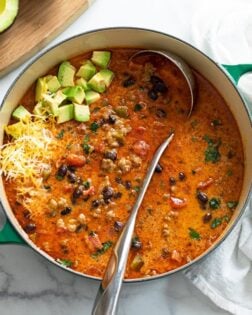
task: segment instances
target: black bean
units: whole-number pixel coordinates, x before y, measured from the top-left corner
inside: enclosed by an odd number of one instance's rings
[[[162,248],[161,255],[163,258],[168,258],[170,255],[170,253],[168,249],[166,248]]]
[[[78,177],[76,176],[77,175],[71,172],[70,171],[67,175],[67,178],[70,183],[75,183],[77,181]]]
[[[121,192],[117,192],[113,194],[115,195],[113,197],[116,199],[120,199],[122,197],[122,193]]]
[[[170,177],[169,180],[169,182],[171,186],[176,184],[176,179],[174,177]]]
[[[36,227],[35,223],[29,223],[24,227],[24,231],[29,234],[31,234],[35,232],[36,228]]]
[[[115,123],[117,120],[116,116],[114,115],[109,115],[109,116],[107,120],[108,124],[115,124]]]
[[[167,92],[168,88],[167,87],[162,79],[158,77],[153,75],[152,77],[151,75],[151,80],[150,80],[153,85],[153,89],[157,92],[163,93]]]
[[[74,173],[76,171],[76,167],[71,165],[68,165],[67,167],[70,172]]]
[[[202,218],[204,223],[208,223],[212,218],[212,214],[209,212],[210,213],[206,213]]]
[[[156,111],[156,116],[160,118],[164,118],[168,116],[167,115],[166,111],[161,108],[158,108]]]
[[[72,200],[74,200],[74,201],[80,197],[82,195],[84,188],[81,184],[80,186],[76,187],[73,192],[72,196]]]
[[[91,206],[93,208],[98,208],[100,204],[100,201],[96,199],[97,200],[93,200]]]
[[[158,163],[155,169],[156,174],[157,173],[161,173],[163,171],[163,167]]]
[[[110,151],[106,151],[104,154],[104,158],[109,159],[113,161],[115,161],[117,158],[117,152],[114,150]]]
[[[135,84],[136,81],[133,76],[129,76],[126,80],[123,81],[123,87],[127,87],[126,88],[131,86]]]
[[[31,215],[30,211],[28,210],[24,210],[23,213],[23,215],[25,219],[29,219]]]
[[[114,224],[114,230],[117,232],[121,231],[123,227],[123,223],[119,221],[115,221]]]
[[[67,172],[67,166],[63,164],[58,168],[58,170],[56,176],[58,179],[63,179],[65,176]]]
[[[106,122],[107,121],[103,118],[102,118],[97,121],[97,122],[100,127],[104,125]]]
[[[105,186],[102,191],[102,194],[105,201],[111,199],[113,197],[114,193],[114,192],[113,188],[109,186]]]
[[[63,215],[67,215],[71,213],[72,209],[71,207],[66,207],[60,212],[62,216]]]
[[[206,204],[208,201],[208,196],[203,192],[199,191],[197,194],[197,198],[201,203]]]
[[[130,190],[132,186],[131,181],[127,180],[126,180],[124,184],[125,188],[128,190]]]
[[[123,184],[122,178],[118,177],[115,178],[116,183],[121,184]]]
[[[142,247],[142,242],[136,237],[132,239],[132,247],[136,249],[141,249]]]
[[[181,172],[179,172],[179,178],[181,181],[185,180],[186,176],[185,173]]]
[[[157,100],[158,96],[157,92],[152,89],[152,91],[151,89],[148,93],[149,98],[153,100]]]

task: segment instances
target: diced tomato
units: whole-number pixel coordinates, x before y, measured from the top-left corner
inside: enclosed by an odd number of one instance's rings
[[[103,247],[98,235],[95,233],[93,233],[86,238],[86,243],[89,249],[93,252],[97,250],[97,249],[101,249]]]
[[[186,199],[182,199],[174,197],[170,197],[171,204],[172,208],[176,209],[180,209],[186,206],[187,205],[187,201]]]
[[[104,153],[105,149],[105,145],[104,142],[100,142],[96,147],[95,145],[95,151],[100,153]]]
[[[136,142],[133,145],[133,149],[136,154],[142,156],[146,156],[148,152],[150,147],[145,141],[141,140]]]
[[[86,161],[86,160],[85,156],[81,155],[74,154],[70,154],[66,157],[66,161],[68,165],[73,166],[80,167],[84,165],[85,165]]]
[[[95,191],[95,190],[94,186],[91,186],[88,190],[84,190],[83,193],[84,196],[89,196],[94,195]]]
[[[146,128],[142,126],[140,126],[135,129],[138,134],[143,134],[146,130]]]
[[[62,234],[68,231],[66,230],[68,229],[61,227],[57,227],[56,232],[58,234]]]
[[[205,189],[209,187],[214,181],[214,179],[210,177],[205,181],[198,182],[200,183],[197,185],[198,190],[199,189]]]
[[[63,185],[63,190],[65,193],[70,192],[71,192],[73,188],[72,185],[73,184],[67,183]]]

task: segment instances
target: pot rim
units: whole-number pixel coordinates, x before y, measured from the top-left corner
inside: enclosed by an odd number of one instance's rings
[[[111,27],[99,28],[79,33],[61,41],[55,44],[41,52],[20,71],[11,84],[4,96],[0,106],[0,113],[5,102],[16,83],[25,72],[36,62],[43,56],[64,43],[85,35],[91,34],[104,31],[123,30],[133,30],[154,33],[173,39],[187,46],[191,49],[194,50],[210,61],[212,65],[222,72],[232,85],[239,97],[248,116],[251,127],[252,125],[252,118],[251,118],[246,104],[242,96],[231,78],[219,64],[203,52],[191,44],[182,39],[164,32],[146,28],[122,26]],[[178,272],[183,271],[206,258],[211,253],[224,241],[238,223],[244,213],[252,194],[252,182],[250,182],[247,196],[243,206],[240,210],[236,218],[230,224],[227,230],[224,230],[221,235],[214,244],[199,256],[192,260],[192,261],[177,268],[164,273],[149,277],[130,279],[124,279],[123,282],[128,283],[143,282],[160,279],[174,274]],[[27,241],[19,231],[17,226],[3,206],[1,195],[0,198],[0,204],[12,226],[18,234],[33,251],[47,259],[50,263],[59,267],[73,274],[81,277],[98,281],[101,281],[101,278],[85,274],[66,267],[61,265],[49,255],[48,256],[30,240],[31,244]]]

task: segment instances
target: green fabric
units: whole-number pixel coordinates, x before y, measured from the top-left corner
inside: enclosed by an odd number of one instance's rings
[[[239,64],[237,65],[222,65],[227,71],[231,76],[236,84],[237,84],[241,76],[246,73],[251,71],[252,73],[252,64]]]
[[[0,232],[0,244],[2,243],[6,244],[10,243],[17,244],[25,244],[25,242],[19,235],[7,219],[5,224],[3,228]]]

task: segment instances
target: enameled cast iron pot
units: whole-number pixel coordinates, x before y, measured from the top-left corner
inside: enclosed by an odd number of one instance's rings
[[[144,29],[132,28],[111,28],[92,31],[79,35],[73,37],[59,44],[48,50],[37,58],[25,68],[12,85],[6,95],[0,108],[0,146],[3,141],[3,125],[7,124],[12,112],[17,105],[22,96],[33,82],[39,77],[43,75],[56,64],[87,51],[116,47],[131,47],[147,49],[166,50],[171,52],[181,57],[193,68],[200,73],[212,83],[225,100],[236,119],[241,135],[244,149],[245,169],[244,180],[239,205],[234,214],[228,226],[216,242],[206,251],[200,256],[193,261],[181,267],[171,271],[154,277],[142,278],[128,281],[140,281],[153,279],[168,275],[185,268],[193,264],[203,258],[220,244],[226,237],[237,223],[241,217],[248,201],[251,188],[252,170],[252,127],[249,112],[243,100],[236,87],[239,77],[244,73],[252,70],[252,65],[225,66],[221,66],[217,64],[201,52],[190,45],[178,39],[163,33]],[[85,277],[97,279],[97,278],[69,269],[59,264],[51,257],[36,246],[30,239],[20,226],[11,209],[5,194],[2,179],[0,181],[0,199],[7,218],[4,226],[0,232],[0,243],[12,243],[28,245],[51,262],[71,272]]]

